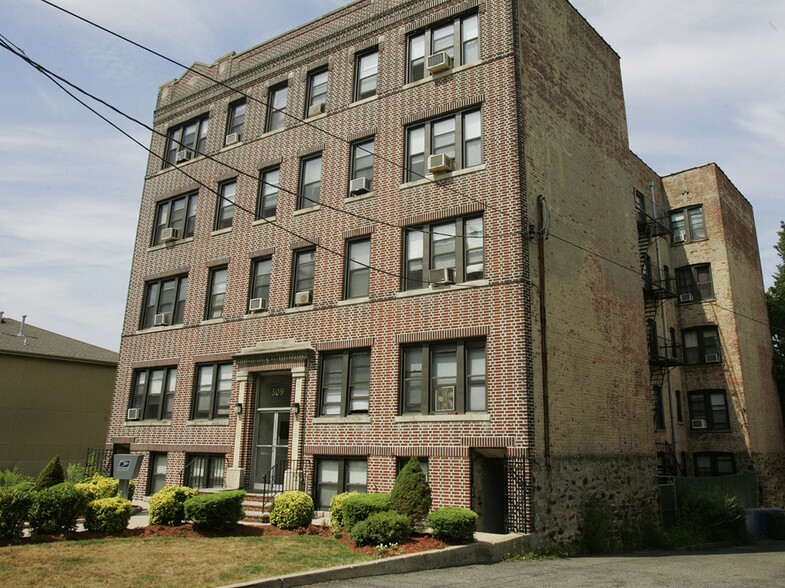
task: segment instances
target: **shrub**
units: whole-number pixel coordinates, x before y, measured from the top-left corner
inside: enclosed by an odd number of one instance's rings
[[[109,534],[117,534],[122,532],[127,526],[132,514],[132,506],[131,502],[118,496],[99,499],[89,502],[85,517],[85,528],[92,531],[97,531]]]
[[[379,493],[371,494],[360,494],[346,498],[343,503],[343,521],[345,528],[352,529],[357,522],[364,521],[374,513],[387,511],[391,509],[390,503],[391,499],[389,494]]]
[[[64,482],[64,475],[62,467],[60,463],[59,456],[55,456],[40,473],[35,484],[35,489],[38,491],[44,490]]]
[[[478,514],[468,509],[456,507],[443,507],[436,510],[429,515],[427,519],[428,524],[433,530],[436,538],[449,543],[463,543],[472,541]]]
[[[89,501],[92,501],[101,499],[114,497],[118,495],[119,480],[105,477],[100,474],[96,473],[89,479],[84,482],[75,484],[76,488],[84,492],[88,497]]]
[[[186,500],[199,494],[196,489],[183,486],[172,486],[163,488],[151,497],[149,503],[149,522],[153,525],[160,525],[177,526],[183,523],[184,516],[184,504]]]
[[[355,523],[350,532],[350,537],[358,545],[375,545],[399,543],[411,537],[412,531],[412,523],[406,515],[391,510],[372,514],[366,520]]]
[[[338,529],[345,528],[344,519],[343,503],[348,497],[358,495],[356,491],[351,492],[345,492],[332,497],[330,502],[331,524],[332,527]]]
[[[722,541],[729,541],[735,543],[743,543],[749,541],[749,535],[746,530],[745,511],[736,498],[710,491],[693,491],[687,493],[679,506],[677,527],[683,528],[675,535],[687,536],[683,529],[691,529],[693,542]]]
[[[89,480],[90,476],[88,475],[86,465],[79,463],[73,463],[68,465],[65,476],[65,481],[71,482],[75,484],[85,482]]]
[[[246,492],[242,490],[232,490],[211,494],[191,497],[184,502],[185,517],[193,521],[195,528],[211,530],[226,530],[231,528],[244,517],[243,502]]]
[[[391,494],[391,508],[396,511],[408,517],[411,522],[415,523],[425,518],[431,508],[431,489],[421,468],[417,457],[412,457],[399,473],[395,481]]]
[[[21,539],[25,520],[27,520],[28,516],[33,500],[33,494],[28,491],[18,490],[14,488],[0,488],[0,539],[11,540],[13,541]]]
[[[35,533],[54,535],[58,535],[67,530],[75,530],[77,517],[85,511],[87,500],[85,494],[70,483],[60,483],[36,494],[30,511],[29,522],[31,527]]]
[[[612,524],[612,518],[609,506],[595,496],[589,496],[582,505],[581,514],[582,520],[578,540],[578,549],[585,553],[603,553],[612,551],[616,548],[617,544]]]
[[[33,481],[29,480],[25,480],[20,482],[15,485],[10,487],[9,489],[18,491],[23,492],[31,493],[35,491],[35,485]]]
[[[273,500],[270,510],[270,523],[275,526],[281,529],[294,529],[308,526],[312,521],[314,513],[314,504],[312,498],[304,492],[296,491],[287,491],[277,495]]]
[[[16,466],[12,469],[8,469],[0,472],[0,488],[10,488],[29,480],[31,479],[17,470]]]

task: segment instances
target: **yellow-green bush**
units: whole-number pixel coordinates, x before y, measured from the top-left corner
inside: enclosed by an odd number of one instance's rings
[[[183,522],[184,516],[184,504],[186,500],[198,494],[196,489],[183,486],[172,486],[163,488],[151,497],[149,503],[149,520],[150,524],[158,524],[172,526],[178,526]]]
[[[332,497],[330,502],[331,524],[332,527],[338,529],[345,528],[343,505],[344,500],[351,496],[357,495],[359,492],[354,491],[352,492],[345,492]]]
[[[90,501],[114,497],[118,495],[119,480],[105,477],[100,474],[96,473],[91,478],[84,482],[78,483],[74,486],[79,490],[85,493],[88,497]]]
[[[275,526],[281,529],[294,529],[308,526],[312,522],[314,511],[314,504],[312,499],[308,494],[298,491],[287,491],[276,496],[273,501],[270,511],[270,523]]]
[[[114,495],[113,497],[103,498],[92,501],[88,504],[85,519],[85,526],[88,530],[97,531],[109,534],[117,534],[122,532],[127,526],[132,513],[132,505],[130,501]]]

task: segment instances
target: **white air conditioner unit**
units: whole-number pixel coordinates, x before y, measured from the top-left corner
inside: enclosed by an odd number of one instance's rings
[[[428,279],[430,284],[437,285],[449,285],[455,283],[455,279],[456,271],[454,267],[448,267],[446,268],[433,269],[429,271]]]
[[[359,195],[367,193],[370,191],[370,181],[365,177],[360,177],[351,180],[349,184],[349,190],[350,194],[355,195]]]
[[[683,293],[679,295],[680,302],[691,302],[695,299],[694,298],[692,293]]]
[[[707,420],[705,419],[692,419],[691,421],[691,425],[692,429],[706,429],[707,427]]]
[[[678,243],[685,242],[686,240],[686,234],[677,234],[673,235],[673,241],[674,243]]]
[[[161,237],[161,242],[170,242],[175,241],[179,239],[179,230],[176,228],[166,228],[162,230]]]
[[[232,133],[227,135],[225,139],[225,143],[227,146],[236,143],[240,140],[240,137],[238,133]]]
[[[188,160],[193,156],[193,152],[191,150],[185,149],[177,152],[176,157],[176,163],[179,163]]]
[[[309,107],[308,113],[308,117],[316,116],[325,113],[325,102],[320,102]]]
[[[705,354],[705,363],[719,363],[720,361],[720,355],[717,353],[708,353],[710,354]]]
[[[452,68],[452,57],[444,51],[428,56],[427,61],[427,68],[430,73],[433,74],[448,70]]]
[[[445,154],[436,154],[428,156],[428,171],[431,173],[439,173],[451,171],[454,169],[454,159]]]
[[[249,311],[254,312],[267,311],[267,302],[268,302],[266,298],[255,298],[250,300],[249,305]]]
[[[140,418],[140,409],[138,408],[129,408],[127,411],[127,418],[126,420],[132,421],[139,420]]]
[[[160,313],[154,315],[153,326],[168,326],[171,322],[171,317],[170,313]]]
[[[295,306],[303,306],[311,304],[312,298],[312,293],[311,289],[306,291],[300,291],[295,293],[295,297],[294,302]]]

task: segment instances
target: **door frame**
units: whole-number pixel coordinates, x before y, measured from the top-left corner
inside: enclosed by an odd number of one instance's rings
[[[260,422],[260,414],[274,414],[271,444],[272,452],[270,470],[282,460],[276,455],[277,448],[283,447],[275,443],[281,413],[289,414],[289,434],[287,438],[286,455],[282,461],[288,460],[291,453],[292,429],[291,409],[293,390],[290,371],[268,372],[259,373],[255,379],[255,399],[253,413],[252,426],[249,486],[251,490],[258,490],[255,480],[257,473],[257,444]],[[288,402],[285,406],[267,407],[260,407],[261,389],[265,379],[283,377],[288,378],[289,398]],[[275,491],[281,491],[280,487]],[[268,472],[260,472],[265,474]]]

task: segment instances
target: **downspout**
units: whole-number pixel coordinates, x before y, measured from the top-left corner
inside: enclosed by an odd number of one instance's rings
[[[540,330],[542,382],[543,396],[543,425],[544,457],[547,474],[550,481],[551,460],[550,439],[549,394],[548,380],[549,382],[547,335],[547,325],[545,291],[545,253],[544,242],[547,237],[547,230],[545,221],[544,206],[545,198],[540,194],[537,199],[538,221],[538,238],[539,298]]]

